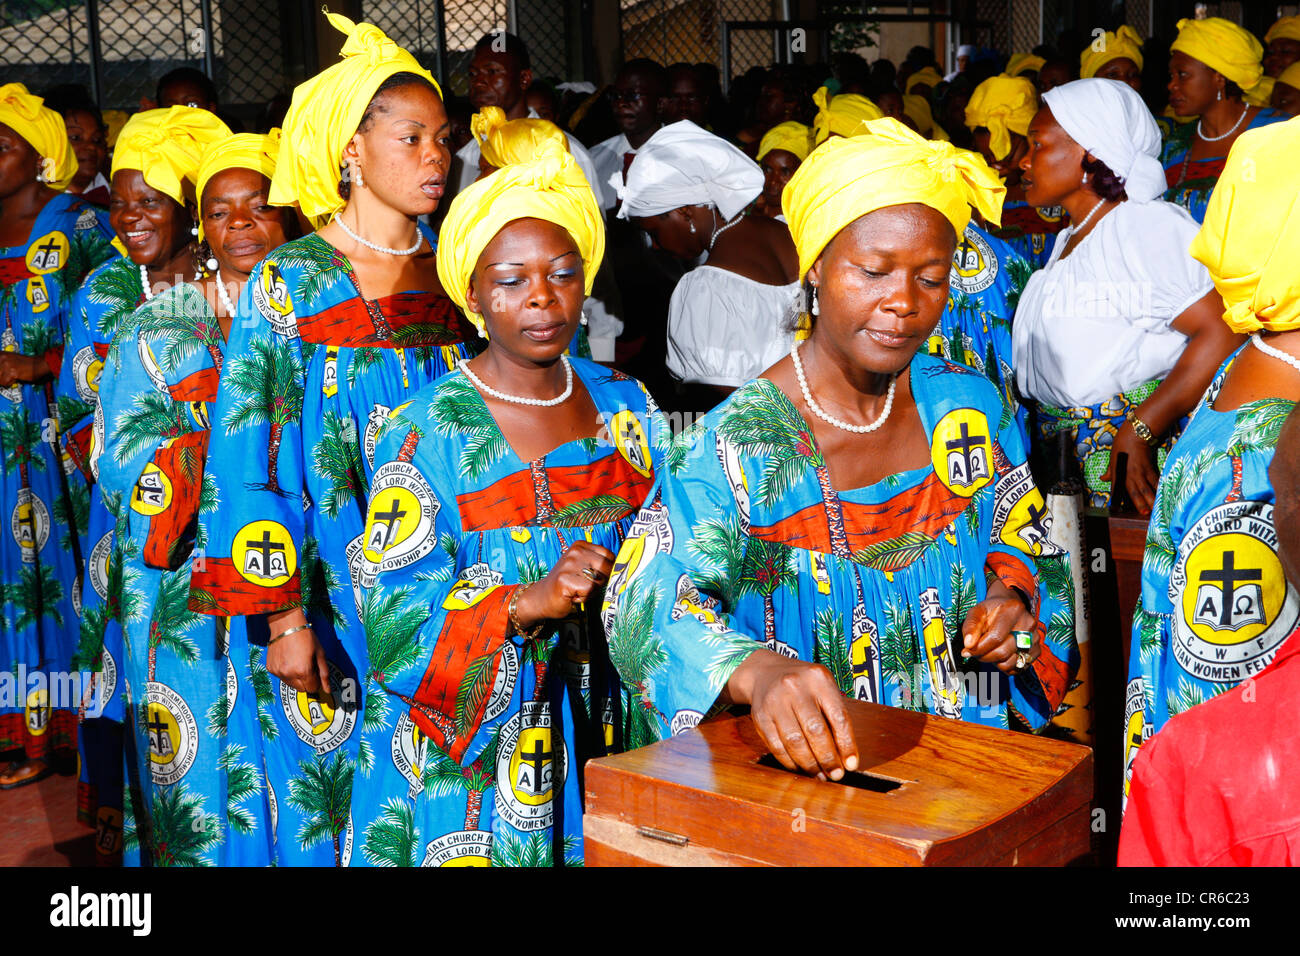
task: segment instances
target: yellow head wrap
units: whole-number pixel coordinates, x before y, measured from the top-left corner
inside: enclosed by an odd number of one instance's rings
[[[1037,72],[1045,65],[1046,60],[1042,57],[1029,53],[1016,53],[1009,58],[1005,71],[1006,76],[1016,77],[1025,72]]]
[[[110,109],[102,112],[105,129],[106,142],[110,152],[114,147],[118,137],[129,118],[128,114],[124,110]]]
[[[40,172],[48,186],[59,191],[65,190],[78,168],[77,160],[69,142],[63,118],[59,114],[44,106],[42,98],[30,94],[24,85],[19,83],[8,83],[0,87],[0,123],[6,124],[31,145],[43,162]],[[32,169],[32,176],[36,176],[38,170]]]
[[[589,294],[604,253],[605,238],[602,214],[585,176],[571,155],[552,140],[541,143],[534,160],[512,164],[469,186],[453,200],[440,230],[437,257],[438,276],[446,293],[481,331],[486,331],[482,316],[467,309],[466,300],[471,277],[482,252],[504,226],[519,219],[534,218],[561,225],[575,241],[584,266],[585,291]]]
[[[1244,95],[1245,102],[1253,106],[1266,107],[1270,106],[1273,89],[1277,81],[1274,77],[1262,76],[1258,84]]]
[[[920,85],[928,86],[932,89],[944,80],[933,67],[926,67],[911,74],[906,81],[904,92],[910,94],[915,86]]]
[[[1280,83],[1291,87],[1300,91],[1300,60],[1288,66],[1276,79],[1275,83]]]
[[[859,132],[863,121],[881,119],[885,114],[867,97],[856,94],[841,94],[831,97],[826,87],[820,87],[814,95],[813,99],[818,108],[813,127],[815,146],[824,143],[831,135],[852,136]]]
[[[995,158],[1001,160],[1011,152],[1010,132],[1027,136],[1030,123],[1039,107],[1037,92],[1033,83],[1025,78],[1004,75],[984,79],[973,92],[966,108],[965,121],[970,130],[982,126],[990,131],[990,148]]]
[[[787,121],[776,125],[765,134],[760,142],[756,158],[760,162],[766,154],[774,150],[784,150],[793,154],[801,161],[806,158],[814,146],[812,129],[806,125],[795,121]]]
[[[356,132],[367,107],[382,83],[397,72],[410,72],[428,81],[441,97],[441,91],[431,74],[410,54],[369,23],[356,24],[342,15],[326,12],[329,22],[347,36],[341,51],[342,60],[296,87],[283,126],[281,149],[269,200],[276,205],[290,205],[297,201],[304,215],[316,222],[326,219],[346,205],[338,192],[344,149]]]
[[[1247,131],[1235,141],[1207,207],[1204,223],[1189,247],[1191,255],[1206,266],[1225,304],[1224,320],[1235,332],[1248,333],[1264,328],[1277,332],[1300,328],[1300,271],[1294,266],[1300,254],[1300,180],[1295,175],[1295,155],[1300,146],[1300,123],[1289,121]]]
[[[1271,26],[1265,35],[1264,41],[1266,45],[1276,39],[1289,39],[1300,41],[1300,16],[1288,16],[1281,18]]]
[[[199,239],[203,240],[202,209],[201,205],[203,192],[210,179],[221,172],[235,168],[252,170],[260,173],[269,179],[273,177],[280,146],[281,132],[278,128],[265,135],[249,134],[237,134],[215,143],[206,150],[198,169],[195,196],[196,203],[199,207]]]
[[[868,122],[862,135],[834,140],[816,149],[794,174],[783,193],[782,207],[799,255],[799,272],[801,281],[832,239],[846,226],[868,213],[884,207],[919,202],[939,211],[950,221],[959,237],[970,220],[972,204],[988,220],[999,225],[1005,187],[978,154],[955,148],[951,144],[925,140],[891,117]]]
[[[486,106],[471,117],[471,132],[480,145],[482,155],[491,167],[499,169],[509,165],[530,161],[537,155],[542,143],[549,141],[557,142],[566,152],[569,148],[567,138],[559,127],[547,120],[527,118],[510,121],[503,110],[495,106]]]
[[[186,200],[182,183],[195,180],[203,154],[210,145],[230,136],[230,130],[215,114],[203,109],[179,105],[138,113],[131,117],[121,131],[113,153],[112,175],[123,169],[140,171],[149,186],[169,196],[183,206]]]
[[[925,97],[915,94],[903,94],[904,114],[915,123],[921,135],[936,140],[949,141],[949,137],[945,130],[935,122],[929,101]]]
[[[1210,17],[1201,20],[1181,19],[1177,25],[1179,32],[1171,47],[1171,52],[1181,52],[1197,60],[1239,86],[1249,98],[1263,75],[1262,63],[1263,47],[1251,33],[1224,18]]]
[[[1127,58],[1133,61],[1140,71],[1143,66],[1144,61],[1141,49],[1142,41],[1134,29],[1125,24],[1114,33],[1107,31],[1080,54],[1080,79],[1093,78],[1101,67],[1116,59]]]

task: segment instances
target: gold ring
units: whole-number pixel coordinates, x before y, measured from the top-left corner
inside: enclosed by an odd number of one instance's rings
[[[581,572],[586,577],[594,583],[597,583],[597,576],[595,570],[590,567],[584,567]]]
[[[1022,672],[1028,668],[1032,662],[1032,658],[1029,653],[1022,651],[1018,651],[1016,657],[1015,672]]]

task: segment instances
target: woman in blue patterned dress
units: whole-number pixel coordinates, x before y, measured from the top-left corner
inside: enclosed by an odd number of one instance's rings
[[[65,472],[65,457],[57,447],[53,398],[74,294],[87,272],[112,254],[104,216],[65,191],[77,167],[61,118],[19,84],[0,85],[0,499],[7,530],[0,545],[0,587],[4,608],[0,639],[0,666],[15,679],[14,700],[0,707],[0,751],[19,750],[23,756],[0,771],[0,789],[34,782],[49,773],[48,755],[75,747],[77,700],[59,697],[68,682],[52,680],[56,671],[69,672],[75,648],[80,585],[76,557],[77,534],[85,519],[85,487]]]
[[[1287,581],[1278,553],[1278,529],[1274,525],[1275,493],[1269,470],[1283,425],[1300,397],[1300,275],[1294,265],[1300,250],[1300,222],[1293,212],[1300,195],[1294,168],[1300,125],[1287,122],[1247,133],[1235,143],[1190,252],[1208,268],[1225,304],[1222,320],[1234,330],[1253,337],[1224,364],[1167,461],[1159,485],[1146,542],[1140,599],[1134,615],[1125,719],[1125,793],[1142,744],[1174,715],[1248,681],[1270,663],[1279,647],[1300,624],[1300,595]]]
[[[604,609],[611,656],[636,703],[633,712],[660,737],[691,727],[719,702],[748,703],[762,738],[783,766],[837,778],[858,763],[842,702],[845,695],[991,725],[1042,728],[1052,717],[1078,664],[1064,556],[1047,540],[1045,508],[1029,473],[1018,431],[995,391],[981,375],[919,352],[945,305],[953,251],[974,206],[995,222],[1003,189],[984,163],[948,144],[924,141],[889,118],[868,123],[869,133],[827,143],[809,156],[786,189],[784,205],[818,315],[809,338],[763,377],[743,386],[677,443],[617,557]],[[1028,632],[1029,646],[1018,646],[1012,630]]]
[[[436,84],[423,68],[375,27],[330,14],[330,21],[346,34],[342,61],[295,89],[269,199],[280,206],[297,202],[307,218],[323,224],[317,233],[286,243],[253,269],[226,347],[206,463],[222,506],[211,517],[203,563],[191,576],[191,608],[214,615],[247,615],[250,642],[265,647],[273,703],[303,746],[300,755],[283,746],[268,752],[267,781],[279,852],[342,865],[358,860],[354,845],[366,820],[352,819],[352,793],[376,788],[375,762],[388,758],[393,733],[375,704],[366,707],[367,651],[360,619],[364,524],[377,430],[389,411],[444,373],[466,354],[460,317],[437,282],[432,236],[418,221],[437,207],[449,165],[447,117]]]
[[[581,862],[581,765],[587,760],[643,741],[626,741],[624,698],[604,645],[595,605],[585,606],[608,576],[614,554],[650,487],[668,433],[641,383],[564,352],[579,327],[582,303],[601,262],[604,240],[600,208],[572,158],[548,142],[533,162],[506,167],[457,196],[443,225],[438,267],[446,289],[489,334],[488,350],[396,410],[379,438],[366,535],[369,582],[363,611],[375,688],[396,717],[384,804],[370,813],[362,850],[369,862],[382,865],[565,865]],[[400,829],[404,854],[393,855],[393,832]]]

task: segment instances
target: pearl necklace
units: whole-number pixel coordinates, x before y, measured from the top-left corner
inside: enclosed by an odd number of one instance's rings
[[[1265,354],[1285,363],[1300,371],[1300,360],[1293,356],[1279,349],[1264,342],[1259,333],[1257,331],[1252,337],[1253,344],[1261,351]]]
[[[740,222],[743,216],[738,215],[730,222],[725,224],[721,227],[715,229],[710,239],[709,246],[710,253],[713,249],[718,237],[727,230]]]
[[[236,314],[236,310],[225,284],[218,269],[215,273],[216,283],[219,298],[229,317],[234,318]]]
[[[1072,235],[1076,235],[1091,221],[1093,217],[1105,202],[1106,200],[1100,199],[1081,221],[1076,225],[1070,227],[1070,231]]]
[[[467,359],[461,359],[456,365],[479,390],[499,400],[521,405],[540,407],[552,407],[560,405],[569,399],[573,390],[573,371],[567,356],[562,354],[560,360],[564,367],[566,382],[565,390],[558,396],[552,399],[544,400],[513,395],[493,389],[476,376],[469,367]]]
[[[890,382],[884,407],[875,421],[868,425],[859,426],[850,424],[837,419],[823,411],[814,400],[807,382],[798,352],[800,343],[796,342],[791,351],[791,356],[798,381],[805,401],[810,410],[821,419],[831,425],[855,434],[866,434],[876,431],[885,423],[891,414],[897,378],[893,377]]]
[[[1243,104],[1243,110],[1239,118],[1227,132],[1218,136],[1211,137],[1204,134],[1202,128],[1202,120],[1198,118],[1197,125],[1197,135],[1206,142],[1217,142],[1227,138],[1233,134],[1245,119],[1249,109],[1249,104]]]
[[[332,221],[338,223],[343,231],[356,242],[376,252],[397,256],[411,256],[419,250],[423,242],[423,235],[417,230],[417,237],[415,243],[407,249],[397,249],[383,246],[365,239],[353,231],[337,213]]]
[[[139,268],[145,300],[150,301],[154,296],[148,276],[146,265],[140,265]]]

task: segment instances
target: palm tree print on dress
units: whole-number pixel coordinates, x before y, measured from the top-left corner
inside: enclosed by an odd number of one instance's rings
[[[392,798],[386,802],[379,818],[367,824],[365,841],[360,849],[370,865],[388,867],[413,867],[419,864],[418,854],[420,838],[414,822],[414,812],[410,804],[399,798]]]
[[[287,425],[297,425],[301,419],[303,403],[301,382],[303,370],[289,343],[278,339],[274,341],[254,340],[251,344],[251,355],[234,359],[221,383],[236,396],[235,403],[223,423],[229,435],[255,424],[269,426],[267,481],[260,488],[278,494],[285,494],[278,483],[278,461],[282,432]]]
[[[296,837],[304,850],[322,842],[332,842],[335,866],[343,866],[341,839],[348,826],[354,771],[353,765],[341,751],[336,751],[333,756],[320,756],[300,764],[301,775],[290,779],[287,802],[303,814],[304,820]]]

